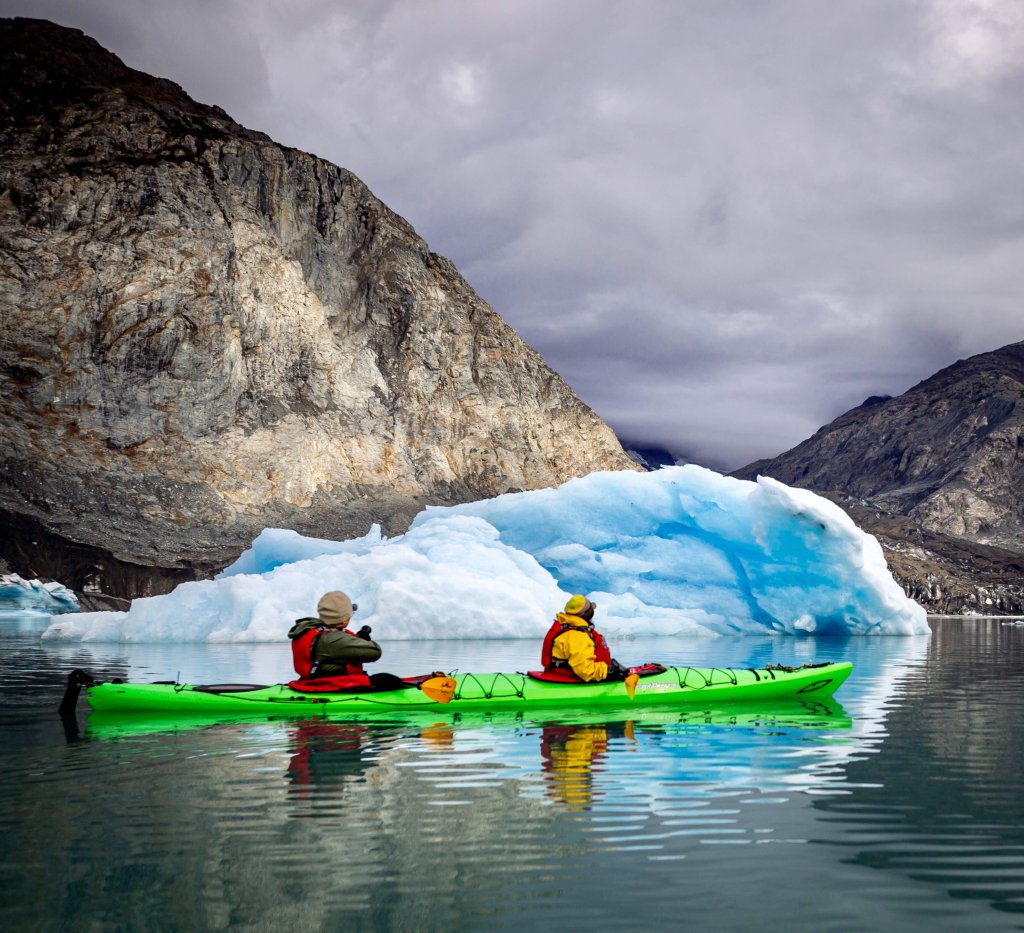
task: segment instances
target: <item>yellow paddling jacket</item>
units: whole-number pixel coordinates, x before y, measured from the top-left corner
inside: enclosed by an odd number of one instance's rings
[[[590,634],[591,626],[587,621],[577,616],[561,612],[556,615],[556,621],[569,628],[556,636],[552,644],[551,657],[553,661],[567,664],[580,679],[587,682],[602,681],[607,678],[609,663],[597,660],[595,638]]]

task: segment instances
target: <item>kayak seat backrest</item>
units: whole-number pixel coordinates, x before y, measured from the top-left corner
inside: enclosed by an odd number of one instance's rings
[[[267,689],[267,685],[243,684],[215,684],[211,685],[197,685],[193,687],[193,691],[213,694],[234,693],[240,693]]]
[[[659,663],[648,663],[630,668],[630,673],[635,673],[641,678],[649,676],[653,676],[664,673],[669,669],[666,666]]]
[[[549,671],[527,671],[525,675],[532,679],[544,682],[564,684],[583,684],[584,682],[569,669],[556,669]]]
[[[544,682],[566,684],[584,684],[569,668],[558,668],[550,671],[529,671],[525,674],[532,679]],[[650,663],[630,668],[630,672],[638,674],[642,678],[663,673],[668,669],[662,664]]]
[[[436,671],[431,673],[412,676],[402,677],[401,680],[410,685],[419,685],[430,679],[438,677],[443,677],[447,676],[444,672]]]

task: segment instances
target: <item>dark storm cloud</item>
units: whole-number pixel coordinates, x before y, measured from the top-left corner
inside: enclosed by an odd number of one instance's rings
[[[700,2],[603,2],[596,0],[290,2],[191,0],[187,3],[4,1],[5,14],[42,16],[84,29],[135,67],[174,79],[199,100],[221,105],[240,121],[353,170],[456,264],[472,284],[622,436],[726,467],[778,453],[871,394],[896,394],[955,359],[1024,338],[1024,121],[1024,7],[1015,0]]]

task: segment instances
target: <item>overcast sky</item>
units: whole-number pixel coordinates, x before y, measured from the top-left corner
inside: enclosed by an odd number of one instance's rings
[[[220,105],[239,122],[346,167],[410,222],[626,441],[666,447],[683,458],[726,469],[782,452],[872,394],[897,394],[959,358],[1024,339],[1024,2],[1009,0],[404,0],[0,0],[2,15],[30,15],[81,28],[133,67],[172,79],[201,102]]]

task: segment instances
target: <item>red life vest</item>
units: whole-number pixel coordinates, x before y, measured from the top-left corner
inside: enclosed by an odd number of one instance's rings
[[[607,664],[611,664],[611,655],[603,636],[594,629],[592,625],[582,626],[576,626],[564,623],[557,618],[552,624],[545,636],[541,654],[541,661],[545,671],[558,671],[560,678],[564,676],[567,681],[580,679],[568,667],[567,662],[553,659],[552,654],[554,642],[559,635],[567,631],[579,631],[588,635],[594,641],[595,655],[595,660]]]
[[[329,630],[328,626],[316,626],[308,629],[292,641],[293,664],[300,680],[292,682],[288,685],[296,689],[309,691],[312,686],[311,681],[316,680],[315,692],[330,692],[371,687],[369,677],[365,674],[361,663],[344,663],[345,673],[324,677],[317,677],[318,664],[315,659],[315,644],[320,635]],[[354,634],[345,629],[348,634]]]

